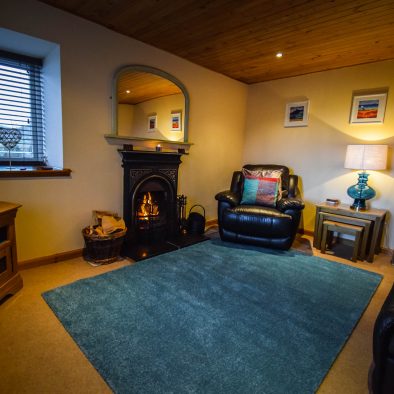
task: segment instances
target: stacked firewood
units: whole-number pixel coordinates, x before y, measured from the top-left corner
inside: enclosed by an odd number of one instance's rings
[[[124,231],[126,228],[124,220],[116,213],[109,212],[105,211],[93,211],[93,220],[95,224],[87,227],[83,230],[84,234],[91,236],[91,235],[102,236],[104,237],[121,231]]]

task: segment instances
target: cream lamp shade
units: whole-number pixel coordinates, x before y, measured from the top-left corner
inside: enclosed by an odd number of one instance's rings
[[[348,145],[347,148],[344,168],[360,170],[382,170],[386,169],[387,163],[387,159],[388,145]]]

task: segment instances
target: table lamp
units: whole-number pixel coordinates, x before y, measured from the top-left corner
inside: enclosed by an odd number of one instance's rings
[[[366,200],[373,198],[376,194],[375,190],[367,185],[369,175],[365,170],[382,170],[386,169],[387,161],[387,157],[388,145],[348,145],[347,148],[344,167],[350,169],[363,170],[358,175],[358,182],[356,185],[350,186],[347,190],[348,195],[354,199],[354,201],[350,208],[356,210],[366,210]]]

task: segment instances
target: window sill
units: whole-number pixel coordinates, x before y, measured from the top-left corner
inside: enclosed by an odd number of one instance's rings
[[[12,166],[12,170],[7,166],[0,166],[0,178],[20,178],[43,177],[67,177],[71,175],[71,170],[62,168],[45,169],[41,169],[37,167],[30,167],[26,166],[20,167],[16,166]]]

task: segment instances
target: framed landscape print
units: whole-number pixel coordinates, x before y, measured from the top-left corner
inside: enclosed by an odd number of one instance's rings
[[[385,110],[387,97],[387,93],[380,93],[382,94],[361,95],[353,97],[352,111],[351,112],[350,123],[354,124],[377,123],[383,123],[384,119]]]
[[[285,118],[284,125],[286,127],[303,127],[308,125],[308,114],[309,100],[304,101],[296,102],[286,104]]]
[[[152,116],[148,116],[148,131],[151,132],[155,131],[157,128],[157,115],[150,115]]]
[[[171,130],[176,131],[181,131],[182,129],[182,124],[181,113],[179,112],[175,113],[171,113]]]

